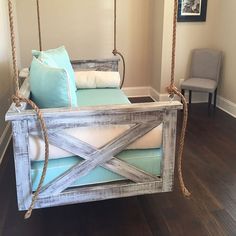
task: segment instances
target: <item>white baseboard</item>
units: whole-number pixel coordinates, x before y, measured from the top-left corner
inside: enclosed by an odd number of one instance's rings
[[[8,123],[1,137],[0,138],[0,165],[2,161],[6,151],[9,143],[11,139],[11,128],[10,123]]]
[[[153,100],[158,101],[169,101],[169,96],[167,93],[161,94],[151,87],[126,87],[128,88],[123,88],[123,90],[128,97],[135,97],[150,96]],[[227,113],[236,118],[236,104],[218,95],[217,100],[217,107]],[[208,94],[204,93],[193,92],[192,95],[192,103],[203,103],[208,102]],[[187,91],[185,95],[187,100],[188,102],[188,95]],[[174,100],[179,100],[176,96]]]
[[[126,95],[126,96],[131,97],[135,97],[150,96],[150,87],[125,87],[122,89],[123,91]]]
[[[206,93],[192,92],[192,103],[204,103],[208,102],[208,94]],[[187,91],[185,92],[185,96],[187,100],[188,103],[189,95]]]
[[[160,102],[170,101],[169,95],[168,93],[162,94],[158,93],[155,89],[151,88],[150,89],[150,96],[156,101],[162,101]],[[180,100],[176,95],[174,98],[175,101],[180,101]]]
[[[235,118],[236,118],[236,104],[220,96],[217,96],[217,107]],[[192,95],[192,103],[204,103],[208,102],[208,94],[204,93],[193,92]],[[159,101],[169,101],[168,94],[159,94]],[[186,93],[185,96],[188,102],[188,93]]]
[[[236,104],[220,96],[218,96],[217,103],[217,107],[221,109],[222,110],[235,118],[236,118]]]
[[[156,90],[151,87],[149,89],[149,96],[155,101],[160,101],[160,95]]]
[[[193,92],[192,95],[192,103],[203,103],[208,102],[208,98],[207,94],[195,92]],[[169,94],[159,94],[159,101],[168,101],[169,99]],[[190,95],[186,92],[185,96],[188,103],[189,96]],[[175,96],[174,100],[176,100],[180,101],[179,97],[177,96]]]

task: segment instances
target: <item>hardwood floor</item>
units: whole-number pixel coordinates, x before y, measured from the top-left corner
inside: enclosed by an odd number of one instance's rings
[[[186,183],[192,193],[191,199],[185,199],[180,194],[177,181],[173,193],[159,194],[112,200],[37,210],[34,211],[31,219],[24,221],[22,212],[17,212],[13,159],[11,144],[0,167],[0,236],[6,236],[18,235],[31,236],[43,235],[58,236],[64,235],[71,236],[79,235],[98,236],[132,236],[167,235],[199,236],[210,235],[215,236],[236,235],[236,119],[217,109],[215,114],[207,115],[207,104],[193,104],[190,113],[185,150],[184,173]]]

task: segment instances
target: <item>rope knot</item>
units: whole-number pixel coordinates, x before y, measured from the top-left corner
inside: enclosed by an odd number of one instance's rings
[[[118,53],[117,49],[114,49],[112,52],[115,57]]]
[[[12,101],[15,103],[16,107],[21,107],[21,98],[19,96],[13,95],[12,97]]]
[[[174,85],[171,85],[167,87],[167,92],[171,95],[176,93],[177,89],[178,88]]]
[[[167,91],[169,94],[170,99],[173,99],[175,94],[177,94],[177,90],[178,91],[176,87],[173,85],[171,85],[167,87]]]

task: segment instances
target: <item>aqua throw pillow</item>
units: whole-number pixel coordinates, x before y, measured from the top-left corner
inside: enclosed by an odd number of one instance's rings
[[[71,87],[70,79],[67,71],[63,68],[53,67],[45,64],[40,61],[34,57],[31,64],[30,71],[30,85],[32,100],[41,108],[47,108],[70,107],[77,107],[77,99],[72,99],[74,97],[76,98],[76,92]]]
[[[76,88],[74,71],[71,64],[69,56],[64,46],[61,46],[61,47],[54,49],[52,49],[45,51],[40,52],[42,51],[33,50],[32,52],[33,56],[34,56],[46,64],[51,65],[51,61],[54,61],[59,68],[63,68],[68,72],[71,82],[72,90],[73,88],[75,92],[77,90]]]

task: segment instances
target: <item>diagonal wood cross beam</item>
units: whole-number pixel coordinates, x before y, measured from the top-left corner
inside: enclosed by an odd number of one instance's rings
[[[161,122],[155,122],[151,123],[140,123],[135,125],[125,132],[112,140],[110,142],[100,149],[96,149],[89,145],[70,136],[63,133],[51,134],[49,135],[49,139],[50,143],[75,154],[85,159],[83,162],[76,165],[55,179],[55,180],[43,187],[40,193],[41,196],[58,194],[70,186],[73,182],[82,177],[86,175],[95,168],[100,165],[105,166],[105,168],[112,169],[124,176],[132,179],[132,171],[135,175],[134,180],[138,182],[142,181],[143,182],[152,180],[153,181],[158,179],[158,177],[145,173],[145,172],[131,166],[126,163],[114,158],[114,156],[124,150],[127,146],[147,133],[157,126],[161,124]],[[144,179],[145,180],[140,180],[139,173]],[[118,160],[118,168],[114,164],[114,162],[116,165]],[[126,171],[122,171],[127,167]],[[72,150],[67,150],[72,147]]]
[[[65,133],[66,132],[61,132],[59,133],[50,135],[50,143],[63,149],[66,151],[70,152],[86,160],[91,160],[91,159],[90,155],[98,150],[98,149],[94,147],[89,144],[82,141]],[[157,180],[158,177],[154,175],[150,174],[131,165],[126,162],[119,159],[115,157],[112,157],[114,158],[110,160],[105,163],[101,164],[101,168],[102,167],[113,172],[118,174],[137,183],[144,182],[148,182]],[[61,144],[59,146],[58,144],[58,140],[61,140]]]

